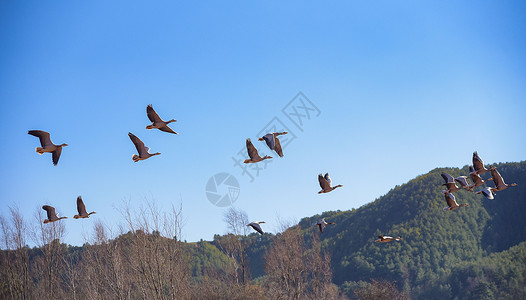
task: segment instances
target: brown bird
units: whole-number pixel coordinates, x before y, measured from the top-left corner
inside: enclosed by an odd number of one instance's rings
[[[510,184],[506,184],[503,179],[499,172],[497,171],[497,167],[490,166],[490,172],[496,187],[491,189],[493,190],[491,191],[501,191],[511,186],[516,186],[519,184],[514,183]]]
[[[322,190],[318,192],[318,194],[331,192],[332,191],[335,189],[344,186],[342,184],[333,187],[331,186],[332,182],[332,181],[328,173],[326,173],[325,176],[322,176],[322,174],[319,174],[318,177],[319,183],[322,189]]]
[[[471,179],[473,182],[473,184],[468,186],[468,187],[471,191],[475,187],[477,187],[482,185],[486,182],[494,179],[492,178],[490,178],[486,180],[484,180],[479,176],[481,175],[476,174],[475,170],[473,166],[470,166],[469,168],[470,172],[469,174]]]
[[[250,158],[251,159],[246,159],[245,158],[244,163],[255,163],[259,162],[263,160],[273,158],[270,156],[266,155],[263,157],[262,157],[259,155],[257,150],[251,142],[250,138],[247,138],[246,141],[246,146],[248,154]]]
[[[488,168],[487,170],[484,166],[483,160],[480,157],[476,151],[473,154],[473,160],[474,174],[478,174],[479,175],[488,172]]]
[[[77,199],[77,205],[78,215],[74,215],[74,219],[85,218],[89,218],[90,215],[96,213],[95,211],[88,213],[81,197],[82,196],[78,196]]]
[[[317,221],[316,225],[319,229],[322,234],[323,232],[323,231],[326,225],[333,225],[337,223],[331,222],[326,222],[325,219],[326,218],[322,218]]]
[[[264,234],[264,233],[260,225],[258,225],[266,222],[264,221],[259,221],[255,222],[252,222],[246,225],[246,226],[250,226],[251,227],[255,230],[262,235]]]
[[[151,154],[149,152],[150,148],[146,147],[145,146],[143,142],[137,137],[131,133],[128,134],[128,135],[135,146],[139,154],[140,155],[133,154],[132,158],[134,162],[141,161],[139,160],[144,160],[152,156],[158,155],[162,154],[158,152]]]
[[[151,104],[147,106],[147,115],[149,119],[152,123],[151,125],[146,126],[146,129],[158,129],[165,132],[176,134],[178,134],[169,127],[168,124],[172,122],[176,122],[176,120],[172,119],[168,121],[163,121],[155,111],[152,106]]]
[[[61,217],[59,218],[55,212],[55,208],[51,206],[47,205],[43,205],[42,207],[47,213],[47,220],[46,218],[43,222],[44,224],[57,221],[62,219],[66,219],[68,217]]]
[[[393,237],[389,236],[379,235],[377,240],[374,242],[381,242],[385,243],[390,242],[394,240],[397,241],[399,241],[403,238],[401,237]]]
[[[57,166],[61,153],[63,147],[69,145],[64,143],[60,145],[56,145],[51,142],[50,135],[49,133],[44,131],[38,130],[31,130],[27,133],[39,138],[42,147],[36,147],[36,152],[41,155],[44,153],[52,153],[52,160],[54,165]]]
[[[454,210],[459,208],[460,207],[469,206],[469,204],[460,204],[460,205],[456,202],[455,197],[453,194],[445,190],[443,192],[445,196],[445,200],[446,200],[448,206],[443,208],[445,209],[443,210]]]
[[[281,133],[271,132],[273,133],[269,133],[258,139],[260,141],[265,141],[267,145],[270,149],[275,151],[280,157],[283,157],[283,154],[281,145],[278,136],[281,135],[287,134],[289,132],[279,132]]]

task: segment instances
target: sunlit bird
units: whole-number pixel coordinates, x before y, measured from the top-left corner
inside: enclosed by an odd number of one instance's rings
[[[252,143],[249,137],[246,140],[246,146],[248,154],[250,158],[251,159],[246,159],[245,158],[244,163],[256,163],[273,157],[266,155],[263,157],[262,157],[259,155],[257,150]]]
[[[145,146],[143,142],[137,137],[131,133],[128,133],[129,136],[131,140],[135,146],[137,150],[139,155],[133,154],[132,158],[134,162],[147,159],[152,156],[158,155],[162,154],[158,152],[154,153],[149,153],[150,148],[146,147]]]
[[[38,130],[31,130],[27,133],[39,138],[42,147],[36,147],[36,152],[41,155],[44,153],[52,153],[52,160],[54,165],[57,165],[62,151],[62,147],[69,145],[65,143],[60,145],[56,145],[51,142],[50,135],[49,133],[44,131]]]
[[[445,200],[446,200],[448,206],[443,208],[445,209],[443,210],[454,210],[459,208],[460,207],[469,206],[469,204],[460,204],[460,205],[456,202],[455,197],[453,194],[445,190],[443,192],[445,196]]]
[[[492,188],[492,191],[501,191],[509,187],[519,185],[516,183],[506,184],[503,179],[499,172],[497,171],[497,167],[490,166],[490,169],[491,175],[495,184],[495,188]]]
[[[453,193],[460,190],[460,188],[456,185],[454,177],[447,173],[441,173],[442,178],[446,181],[445,182],[443,185],[445,185],[449,193]]]
[[[495,199],[494,198],[495,192],[494,193],[493,188],[487,187],[475,193],[478,194],[482,194],[487,198],[491,200]]]
[[[259,221],[255,222],[252,222],[246,225],[251,227],[256,231],[262,235],[264,234],[264,232],[261,227],[260,224],[265,223],[265,221]]]
[[[87,212],[85,205],[80,195],[77,198],[77,205],[78,215],[74,215],[74,219],[85,218],[89,218],[90,215],[96,213],[95,211],[88,213]]]
[[[470,173],[470,177],[473,182],[469,187],[471,190],[475,187],[481,186],[482,185],[486,182],[494,179],[492,178],[490,178],[486,180],[484,180],[479,176],[481,175],[476,174],[475,170],[473,166],[471,166],[469,167]]]
[[[474,192],[473,191],[473,189],[471,188],[469,183],[467,179],[469,178],[466,176],[459,176],[455,178],[455,181],[459,183],[462,188],[468,191]]]
[[[325,218],[322,218],[317,221],[316,225],[319,229],[322,234],[326,225],[333,225],[337,223],[331,222],[327,222],[326,223]]]
[[[473,160],[474,174],[478,174],[479,175],[488,172],[488,168],[487,170],[484,166],[483,160],[480,157],[476,151],[473,154]]]
[[[401,237],[393,237],[389,236],[379,235],[377,240],[374,241],[376,242],[380,242],[385,243],[390,242],[394,240],[395,241],[399,241],[403,238]]]
[[[168,124],[177,121],[174,119],[172,119],[168,121],[163,121],[155,111],[152,106],[151,104],[147,106],[147,115],[149,119],[152,123],[151,125],[146,126],[146,129],[158,129],[165,132],[176,134],[178,134],[169,127]]]
[[[279,139],[278,136],[281,135],[287,134],[289,132],[278,132],[280,133],[272,132],[274,133],[269,133],[258,139],[260,141],[265,141],[267,145],[270,149],[275,151],[280,157],[283,157],[283,154],[281,144]]]
[[[326,173],[325,176],[321,176],[323,175],[321,174],[318,175],[318,179],[320,186],[322,189],[322,190],[318,192],[318,194],[331,192],[332,191],[335,189],[344,186],[342,184],[333,187],[331,186],[332,182],[332,181],[328,173]]]
[[[46,218],[43,222],[44,224],[57,221],[62,219],[66,219],[68,217],[58,217],[58,216],[55,211],[55,208],[51,206],[47,205],[43,205],[42,208],[43,209],[46,211],[47,215],[47,220]]]

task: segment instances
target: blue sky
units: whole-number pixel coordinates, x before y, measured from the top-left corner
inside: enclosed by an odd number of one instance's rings
[[[330,210],[357,208],[388,192],[391,188],[437,167],[461,167],[471,163],[472,152],[477,150],[486,163],[524,160],[526,151],[524,132],[526,125],[526,3],[519,1],[500,2],[482,1],[391,1],[275,2],[232,1],[188,3],[128,1],[55,2],[11,2],[0,3],[0,133],[5,155],[0,162],[2,177],[0,184],[0,213],[7,216],[9,205],[20,205],[27,220],[34,223],[33,211],[48,203],[68,217],[66,243],[80,245],[96,218],[115,228],[122,220],[117,209],[124,200],[138,208],[149,198],[165,209],[182,201],[184,220],[183,239],[194,241],[225,233],[224,209],[214,206],[206,199],[205,186],[209,178],[219,172],[231,173],[240,183],[240,194],[234,206],[247,212],[251,220],[265,220],[264,230],[272,232],[278,228],[277,217],[296,220]],[[276,116],[297,136],[285,149],[283,158],[277,157],[251,182],[232,161],[249,137],[263,153],[266,146],[256,136]],[[301,91],[321,112],[305,121],[300,130],[281,110]],[[33,128],[50,132],[53,143],[68,143],[57,167],[52,166],[50,154],[39,156],[35,151],[39,140],[26,133]],[[172,127],[180,136],[147,129],[146,105],[151,103],[163,119],[178,119]],[[126,133],[132,132],[160,155],[134,164],[131,157],[135,150]],[[318,195],[317,173],[330,172],[334,183],[345,186],[329,194]],[[73,220],[76,196],[82,195],[89,210],[98,211],[88,220]]]

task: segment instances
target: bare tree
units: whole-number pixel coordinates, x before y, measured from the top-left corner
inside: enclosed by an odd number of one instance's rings
[[[405,300],[410,299],[408,295],[398,289],[394,283],[386,280],[381,280],[371,279],[371,283],[363,287],[354,290],[354,294],[356,295],[358,299],[363,300]]]
[[[234,278],[236,283],[245,285],[248,279],[247,254],[248,241],[246,238],[249,232],[249,228],[246,226],[249,222],[247,212],[231,207],[224,213],[224,220],[228,227],[229,233],[219,240],[219,247],[230,257],[231,265],[232,265]]]
[[[63,250],[59,241],[65,236],[65,227],[62,221],[58,221],[45,224],[43,222],[44,218],[42,210],[39,206],[35,212],[35,220],[38,225],[33,226],[30,231],[33,241],[40,249],[42,253],[42,258],[36,261],[39,265],[35,266],[36,279],[39,284],[36,289],[43,293],[52,298],[60,296],[57,295],[59,279],[59,271],[61,267],[62,260],[60,259],[63,254]]]

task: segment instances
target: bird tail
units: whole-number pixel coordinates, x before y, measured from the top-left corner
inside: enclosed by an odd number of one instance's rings
[[[450,209],[450,207],[444,207],[443,210],[446,211]]]

